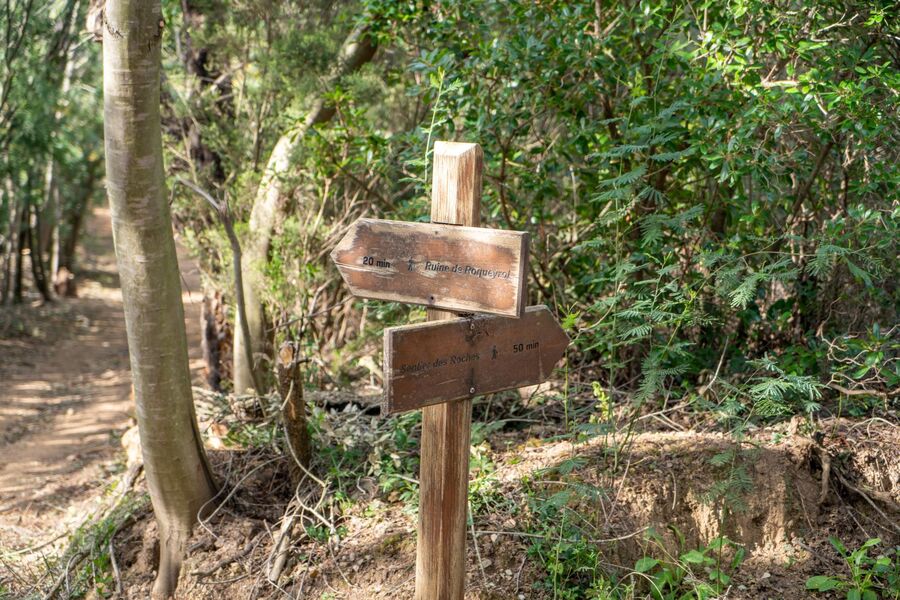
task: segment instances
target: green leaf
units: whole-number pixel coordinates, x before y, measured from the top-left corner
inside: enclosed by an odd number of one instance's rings
[[[820,575],[811,577],[806,581],[806,590],[827,591],[836,589],[839,587],[839,583],[835,578]]]
[[[847,552],[846,548],[840,540],[833,536],[829,536],[829,540],[832,545],[842,556],[846,556]]]
[[[873,287],[873,283],[871,277],[869,273],[859,267],[849,260],[845,259],[845,263],[853,276],[858,280],[863,281],[866,287],[869,288]]]
[[[635,562],[635,571],[639,573],[646,573],[658,564],[660,563],[657,559],[650,557],[644,557]]]
[[[726,573],[718,569],[714,569],[710,572],[709,576],[711,580],[718,583],[722,585],[728,585],[731,579]]]
[[[698,564],[702,564],[705,560],[705,555],[698,550],[693,550],[681,555],[681,560],[689,563]]]
[[[847,591],[847,600],[861,600],[861,593],[858,588],[854,588]]]

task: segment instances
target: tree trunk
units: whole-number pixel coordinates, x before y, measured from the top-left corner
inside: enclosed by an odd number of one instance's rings
[[[27,223],[27,218],[28,208],[25,200],[21,208],[17,223],[17,238],[15,259],[13,265],[13,286],[12,303],[19,304],[23,302],[23,255],[25,247],[25,242]]]
[[[310,127],[329,121],[335,113],[335,107],[327,103],[323,98],[318,98],[314,103],[304,122],[281,137],[275,145],[260,182],[251,213],[248,238],[243,252],[244,296],[247,322],[249,327],[251,355],[256,356],[265,352],[266,339],[264,310],[259,292],[264,284],[261,267],[267,262],[271,241],[276,225],[284,216],[287,204],[283,184],[289,177],[295,162],[293,156]],[[375,43],[368,34],[368,27],[361,27],[354,30],[345,40],[330,79],[329,88],[346,75],[358,69],[373,58],[376,49]],[[242,392],[253,386],[254,373],[261,374],[258,365],[246,364],[246,343],[239,327],[235,327],[234,358],[234,392]]]
[[[0,295],[0,305],[7,305],[10,300],[10,296],[13,286],[13,270],[15,263],[15,255],[19,247],[18,237],[19,233],[20,205],[15,195],[11,179],[7,176],[4,182],[5,197],[9,207],[8,211],[9,219],[3,254],[4,261],[3,266],[3,286]]]
[[[302,479],[304,469],[308,469],[311,457],[311,448],[303,394],[302,372],[300,368],[300,353],[298,347],[289,341],[280,346],[276,364],[277,381],[282,404],[282,418],[285,429],[285,437],[291,459],[290,476],[295,489]]]
[[[26,232],[27,244],[30,251],[29,256],[34,284],[41,295],[44,302],[52,302],[53,298],[50,292],[50,287],[46,277],[46,272],[44,266],[43,255],[40,242],[40,229],[39,211],[37,207],[31,206],[29,210],[26,227]]]
[[[61,265],[62,241],[62,230],[64,210],[55,162],[52,157],[48,161],[46,191],[47,204],[51,209],[53,214],[50,250],[50,276],[55,281]],[[69,92],[75,63],[66,53],[65,57],[66,65],[61,90],[61,100]],[[63,115],[59,107],[54,116],[55,124],[61,123]]]
[[[203,329],[202,349],[206,366],[206,383],[214,392],[221,392],[222,375],[221,370],[221,351],[224,332],[219,320],[221,302],[219,293],[214,292],[203,296],[201,315],[201,325]]]
[[[198,515],[210,506],[216,490],[197,427],[192,398],[180,280],[169,209],[164,188],[159,101],[160,97],[160,44],[163,24],[159,0],[106,0],[103,28],[104,111],[107,187],[122,290],[139,431],[147,481],[160,535],[160,565],[152,593],[154,598],[173,598],[188,538]]]
[[[76,271],[76,249],[85,213],[89,210],[90,202],[95,190],[95,185],[98,178],[101,164],[99,160],[88,162],[86,177],[81,187],[81,191],[76,202],[68,206],[64,213],[63,219],[66,223],[59,262],[59,267],[64,268],[74,275]]]

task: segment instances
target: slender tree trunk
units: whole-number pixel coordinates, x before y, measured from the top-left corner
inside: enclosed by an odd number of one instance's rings
[[[13,269],[15,262],[15,255],[18,249],[18,244],[20,205],[15,196],[12,182],[10,177],[6,177],[4,183],[5,197],[9,207],[8,211],[9,217],[7,232],[3,254],[4,259],[3,268],[3,286],[0,295],[0,305],[7,305],[10,301],[10,296],[13,286]]]
[[[85,212],[89,209],[90,202],[94,192],[100,169],[100,160],[88,162],[87,175],[81,188],[81,192],[76,202],[70,205],[64,212],[63,220],[66,221],[59,265],[60,268],[65,268],[74,276],[76,268],[75,254]]]
[[[293,157],[308,130],[316,125],[329,121],[335,113],[334,106],[319,97],[303,122],[280,138],[273,149],[259,185],[251,213],[249,224],[249,238],[245,244],[242,263],[244,276],[244,301],[250,336],[251,357],[265,352],[266,344],[265,317],[260,292],[264,285],[261,267],[267,262],[271,241],[276,225],[285,215],[287,200],[283,184],[290,176],[295,161]],[[344,42],[331,76],[331,85],[371,60],[376,50],[375,43],[368,34],[368,27],[354,29]],[[261,369],[255,364],[247,364],[245,348],[247,344],[239,327],[235,327],[234,354],[234,388],[237,393],[253,387],[254,373],[261,376]],[[238,315],[238,324],[242,315]]]
[[[27,200],[23,202],[17,222],[17,238],[15,259],[13,265],[13,286],[12,303],[19,304],[23,302],[23,257],[25,246],[25,242],[27,223],[26,216],[28,212],[27,204]]]
[[[29,212],[30,214],[26,220],[27,242],[30,251],[29,255],[34,284],[45,302],[52,302],[53,298],[51,294],[44,267],[43,256],[40,240],[40,228],[39,211],[37,207],[31,206]]]
[[[164,187],[159,103],[160,95],[160,43],[163,24],[159,0],[106,0],[103,28],[104,114],[107,185],[124,305],[137,415],[146,475],[160,534],[160,564],[153,590],[153,598],[173,598],[187,542],[198,515],[210,506],[216,490],[197,427],[192,398],[180,281],[170,215]]]
[[[54,282],[61,266],[63,217],[65,212],[61,196],[55,162],[52,157],[48,160],[47,189],[47,205],[52,208],[53,215],[50,250],[50,277]],[[61,89],[61,98],[64,98],[71,88],[71,81],[75,63],[67,52],[65,56],[66,64]],[[63,115],[58,108],[55,115],[55,122],[60,123]]]

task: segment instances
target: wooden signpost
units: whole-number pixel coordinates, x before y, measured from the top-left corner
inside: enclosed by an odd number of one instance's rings
[[[569,343],[568,338],[546,306],[531,306],[521,319],[481,316],[390,328],[384,332],[384,399],[381,412],[388,414],[417,409],[428,405],[541,383],[550,376],[555,365],[563,355]]]
[[[357,220],[330,255],[354,295],[367,298],[415,304],[461,312],[481,312],[511,316],[521,316],[524,309],[525,268],[528,261],[528,233],[520,232],[363,218]]]
[[[479,228],[483,154],[477,144],[438,142],[434,144],[431,225],[360,218],[331,255],[354,294],[358,296],[426,305],[429,323],[391,328],[385,331],[384,414],[422,408],[419,519],[415,600],[463,600],[465,585],[467,496],[472,400],[477,395],[539,383],[547,378],[570,342],[546,306],[524,307],[528,234]],[[462,312],[501,314],[461,317],[440,308]]]

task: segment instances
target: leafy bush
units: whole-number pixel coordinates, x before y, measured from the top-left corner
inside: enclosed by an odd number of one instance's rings
[[[847,600],[876,600],[880,597],[893,599],[900,598],[900,559],[898,559],[898,548],[891,548],[876,557],[869,557],[868,552],[882,543],[879,538],[869,539],[851,553],[838,538],[830,537],[831,544],[844,560],[850,571],[850,576],[839,575],[831,576],[823,575],[810,577],[806,583],[806,589],[820,592],[845,591]]]

